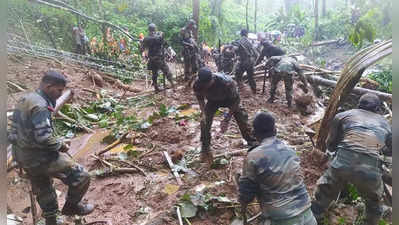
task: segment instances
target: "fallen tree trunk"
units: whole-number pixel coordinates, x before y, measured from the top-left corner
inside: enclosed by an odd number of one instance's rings
[[[354,87],[356,88],[353,88],[352,92],[359,95],[362,95],[366,93],[371,93],[375,94],[381,98],[382,100],[392,102],[392,94],[382,92],[364,88]],[[326,79],[317,76],[309,75],[311,76],[307,76],[308,81],[314,83],[325,86],[332,87],[336,87],[337,83],[338,82]]]
[[[337,43],[341,40],[326,40],[328,41],[324,41],[316,42],[312,43],[311,46],[318,46],[332,44]]]
[[[314,66],[303,64],[299,64],[300,68],[304,70],[308,70],[322,72],[326,74],[339,74],[342,72],[340,71],[333,71],[325,69],[324,69]]]
[[[381,98],[381,100],[392,102],[392,94],[387,93],[369,89],[365,88],[356,87],[351,91],[354,93],[360,95],[362,95],[366,93],[371,93],[375,94]],[[318,84],[319,85],[330,87],[336,87],[337,83],[336,81],[330,80],[313,75],[315,73],[304,73],[304,74],[309,82]],[[264,78],[264,75],[259,75],[254,77],[254,79]]]
[[[139,41],[139,40],[135,38],[127,32],[118,26],[115,25],[106,21],[94,18],[86,15],[82,13],[70,6],[64,3],[62,3],[62,6],[57,4],[61,4],[58,2],[60,1],[52,1],[56,4],[50,3],[46,1],[40,0],[35,0],[35,2],[42,4],[43,4],[50,7],[59,9],[70,12],[77,15],[87,19],[95,22],[98,23],[106,25],[118,30],[123,34],[127,36],[132,40],[135,41]]]

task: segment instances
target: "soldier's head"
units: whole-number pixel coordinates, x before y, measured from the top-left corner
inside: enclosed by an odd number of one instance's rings
[[[205,67],[201,67],[198,72],[198,82],[200,83],[201,87],[207,88],[208,87],[211,85],[213,80],[212,76],[212,72],[209,67],[203,66]]]
[[[381,101],[377,95],[369,93],[365,93],[367,94],[362,95],[359,100],[358,107],[359,109],[363,109],[369,111],[376,112],[380,109],[381,103]]]
[[[191,29],[193,29],[195,27],[196,23],[193,19],[190,19],[187,24],[187,27]]]
[[[247,37],[248,37],[248,30],[244,29],[241,29],[240,34],[243,38],[244,36]]]
[[[148,31],[151,32],[155,32],[156,30],[156,25],[154,23],[150,23],[148,26]]]
[[[254,120],[253,121],[254,134],[257,140],[261,141],[266,138],[275,136],[276,134],[275,120],[271,113],[265,112],[258,112],[255,116]]]
[[[39,89],[43,91],[46,95],[48,95],[51,100],[56,101],[62,94],[65,88],[67,82],[65,77],[61,74],[55,71],[50,70],[50,71],[45,72],[44,76],[42,78]]]

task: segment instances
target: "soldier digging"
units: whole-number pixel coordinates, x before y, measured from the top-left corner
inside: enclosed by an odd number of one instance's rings
[[[231,79],[231,77],[221,73],[213,73],[208,67],[202,67],[198,73],[198,77],[195,82],[193,88],[201,110],[201,140],[202,144],[201,155],[202,161],[212,162],[213,158],[210,148],[211,134],[210,132],[214,115],[219,107],[225,107],[229,108],[229,111],[222,123],[222,131],[227,129],[227,125],[233,115],[235,118],[243,137],[247,142],[249,146],[253,146],[256,140],[251,136],[251,132],[248,123],[248,116],[244,109],[240,105],[240,98],[238,89],[235,81]],[[205,98],[207,101],[205,104]]]

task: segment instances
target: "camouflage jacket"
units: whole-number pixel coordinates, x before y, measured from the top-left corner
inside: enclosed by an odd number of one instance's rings
[[[240,63],[246,64],[247,63],[254,63],[254,59],[256,56],[256,54],[253,46],[247,37],[242,37],[241,39],[235,42],[233,42],[234,45],[238,47],[236,51],[239,57]]]
[[[311,201],[301,175],[300,161],[295,151],[287,146],[275,137],[271,137],[263,140],[260,145],[249,152],[243,168],[243,174],[239,180],[239,199],[241,203],[250,203],[256,196],[261,205],[263,215],[267,218],[274,220],[291,218],[303,212],[311,206]]]
[[[143,41],[143,48],[145,49],[149,49],[148,54],[149,58],[158,57],[164,57],[164,53],[165,47],[168,47],[168,45],[166,41],[164,39],[161,32],[152,32],[148,35],[150,36],[145,37]]]
[[[256,65],[260,63],[263,59],[264,57],[269,58],[273,56],[280,56],[285,55],[285,51],[278,47],[270,44],[267,42],[263,43],[262,42],[263,47],[260,55],[258,58],[257,62],[255,63]]]
[[[390,135],[391,131],[391,127],[387,120],[382,116],[373,112],[361,109],[354,109],[343,112],[336,115],[330,125],[330,131],[327,140],[327,146],[330,151],[348,150],[357,153],[370,156],[374,158],[378,158],[381,150],[391,140],[386,140],[391,137]]]
[[[183,46],[183,54],[187,54],[198,53],[199,51],[199,49],[194,39],[193,33],[192,30],[186,27],[183,27],[180,32],[180,36],[181,42]]]
[[[14,111],[8,136],[9,141],[13,144],[13,154],[15,159],[24,168],[37,166],[44,163],[57,159],[58,155],[58,151],[63,145],[62,141],[54,136],[51,113],[56,104],[41,90],[36,90],[38,91],[29,93],[19,100]]]
[[[239,92],[236,84],[234,80],[229,76],[222,73],[213,73],[213,77],[214,81],[213,85],[206,90],[203,90],[200,83],[199,84],[198,78],[195,82],[193,86],[194,92],[200,104],[203,103],[205,98],[210,102],[213,102],[217,104],[221,107],[230,107],[234,105],[239,102]]]
[[[286,76],[288,75],[289,76],[298,75],[299,78],[305,86],[305,87],[308,85],[305,77],[302,70],[301,70],[299,65],[295,59],[291,57],[287,56],[272,56],[266,63],[266,70],[269,69],[273,69],[276,75]]]

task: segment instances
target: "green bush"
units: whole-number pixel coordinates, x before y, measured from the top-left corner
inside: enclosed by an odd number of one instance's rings
[[[378,90],[385,92],[392,93],[392,65],[389,67],[391,68],[385,69],[383,71],[375,73],[368,75],[369,78],[377,82],[378,82],[379,85]]]

